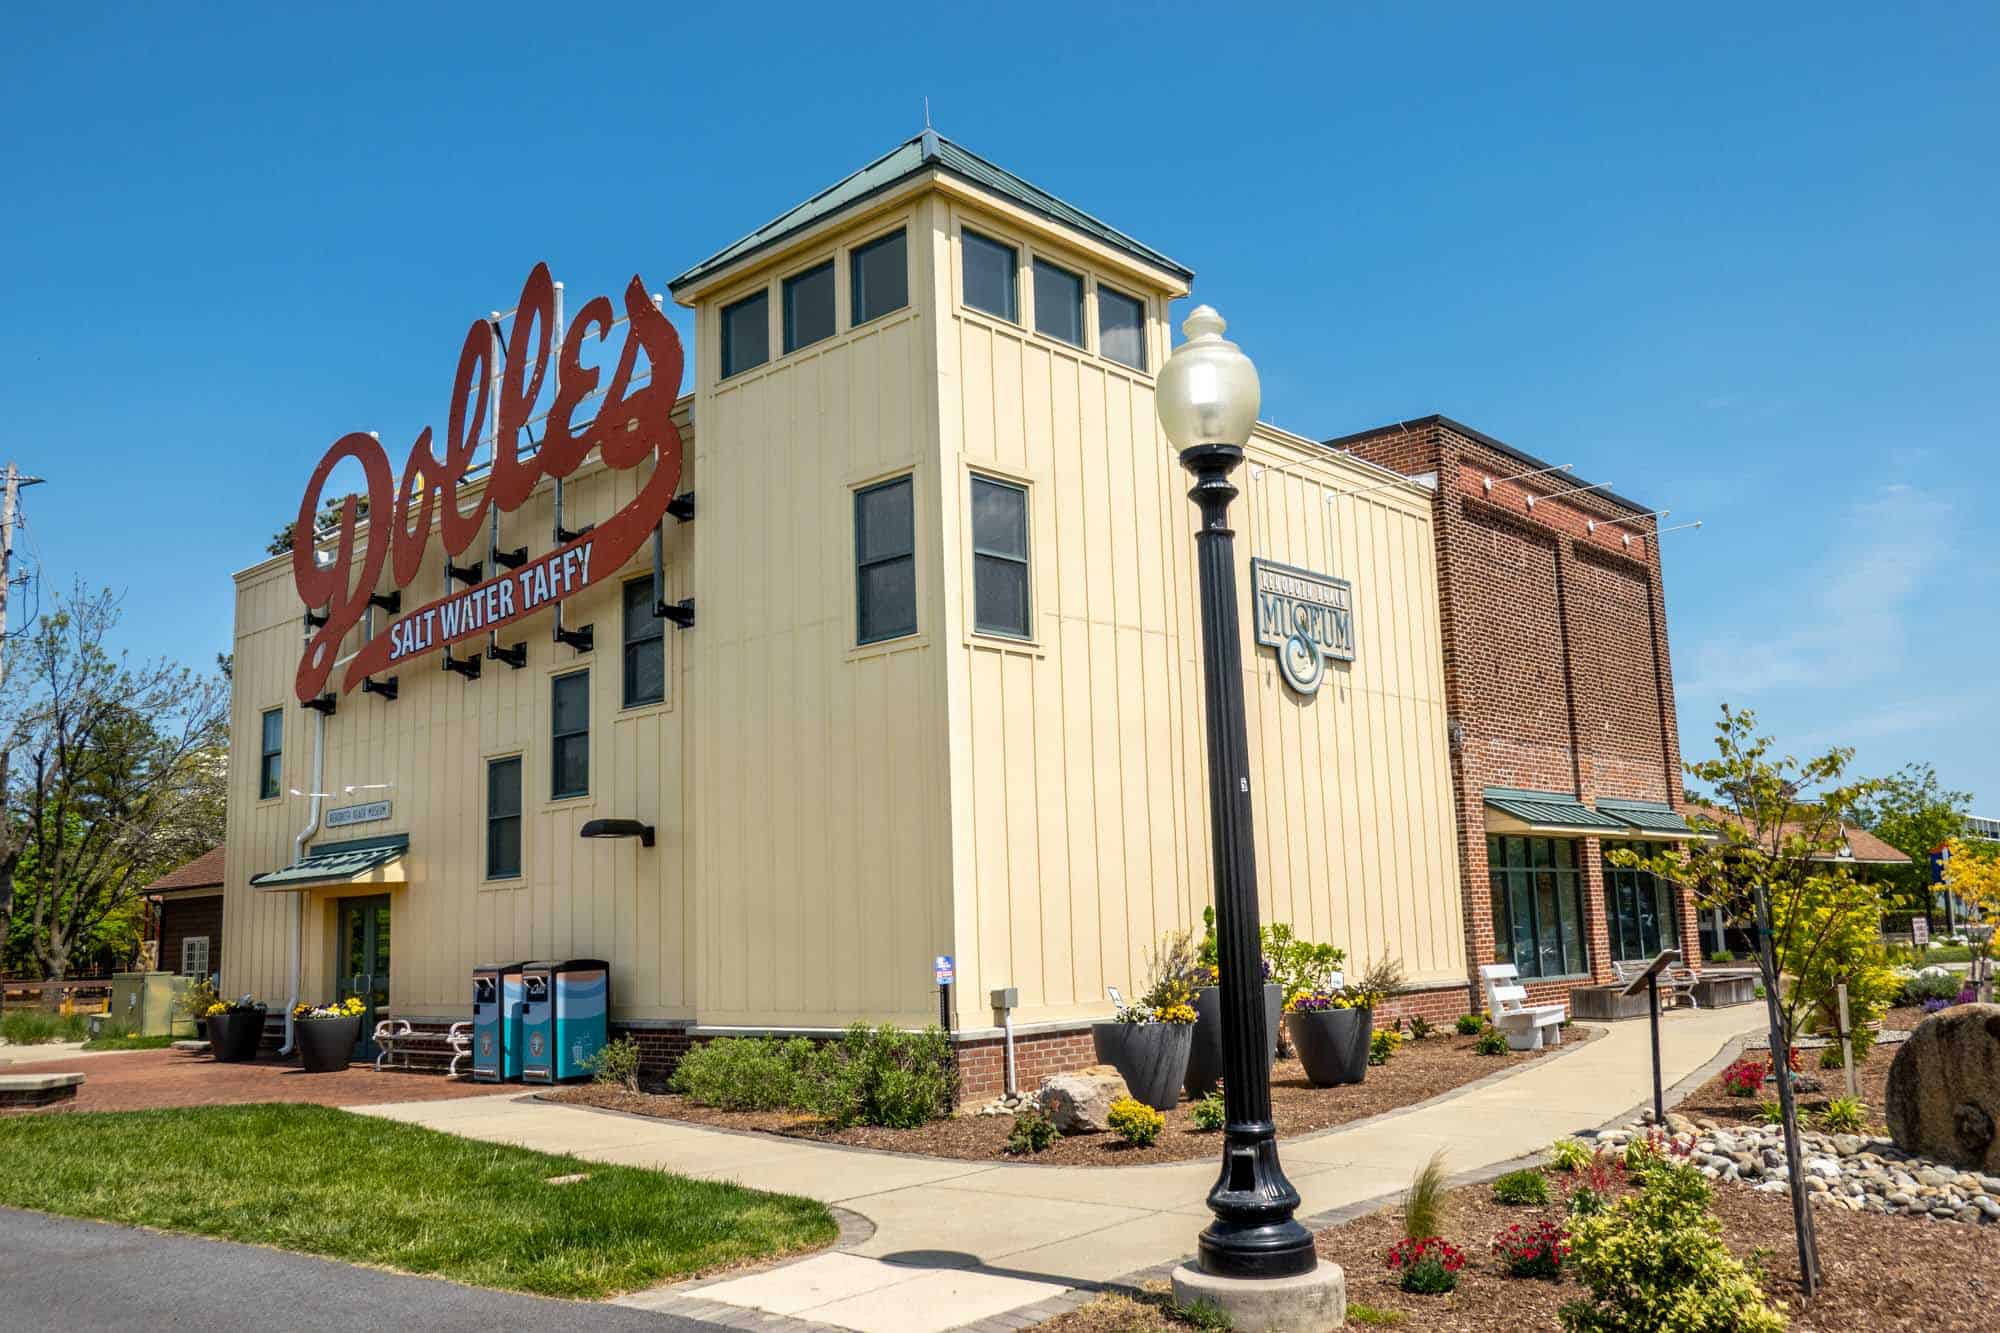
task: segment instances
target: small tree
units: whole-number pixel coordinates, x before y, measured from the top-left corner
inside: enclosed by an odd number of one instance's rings
[[[1943,887],[1976,910],[1988,924],[2000,915],[2000,850],[1954,838],[1948,843],[1943,875]],[[1990,928],[1984,932],[1987,937],[1975,945],[1973,982],[1981,988],[1982,998],[1990,1000],[1994,938]],[[1977,939],[1979,932],[1967,932]]]
[[[1860,825],[1911,858],[1908,866],[1883,867],[1882,871],[1904,905],[1930,918],[1929,852],[1961,834],[1972,802],[1969,793],[1944,788],[1930,764],[1910,764],[1873,784],[1873,790],[1858,802],[1855,814]]]

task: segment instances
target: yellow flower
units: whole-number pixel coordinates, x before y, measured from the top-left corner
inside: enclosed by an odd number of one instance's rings
[[[228,1009],[228,1004],[218,1001],[210,1006],[205,1012],[205,1016],[210,1017],[225,1013]]]
[[[1194,1024],[1197,1020],[1196,1011],[1189,1005],[1183,1003],[1169,1006],[1156,1012],[1157,1021],[1172,1024]]]

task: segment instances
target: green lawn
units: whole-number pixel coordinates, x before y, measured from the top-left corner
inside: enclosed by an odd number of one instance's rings
[[[110,1051],[164,1049],[177,1039],[172,1034],[151,1035],[139,1035],[121,1032],[110,1032],[84,1042],[83,1050],[92,1051]]]
[[[0,1118],[0,1204],[272,1246],[487,1286],[569,1298],[600,1298],[736,1262],[827,1245],[838,1231],[825,1206],[809,1200],[486,1143],[316,1106],[263,1104],[138,1112],[19,1115]],[[580,1172],[589,1179],[553,1186],[546,1179]]]
[[[89,1016],[85,1014],[63,1014],[43,1009],[38,1006],[15,1006],[0,1014],[0,1039],[18,1045],[82,1041],[87,1037]]]

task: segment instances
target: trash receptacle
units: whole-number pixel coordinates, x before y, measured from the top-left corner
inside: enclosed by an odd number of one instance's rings
[[[473,1047],[472,1074],[474,1081],[499,1082],[522,1077],[523,962],[481,965],[473,970]]]
[[[588,1063],[607,1041],[608,995],[608,964],[601,959],[530,962],[523,966],[523,1054],[521,1075],[524,1082],[549,1083],[588,1076]]]

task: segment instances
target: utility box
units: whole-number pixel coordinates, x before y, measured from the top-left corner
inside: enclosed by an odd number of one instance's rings
[[[588,1076],[588,1063],[605,1044],[608,1036],[608,962],[593,959],[529,962],[522,967],[524,1048],[521,1075],[524,1082],[551,1083]]]
[[[524,962],[485,964],[472,970],[473,1045],[472,1076],[475,1082],[498,1082],[518,1079],[522,1076],[524,995],[523,976]]]
[[[108,1022],[135,1035],[152,1036],[170,1035],[174,1026],[176,998],[179,992],[181,979],[175,973],[160,971],[114,973]]]

